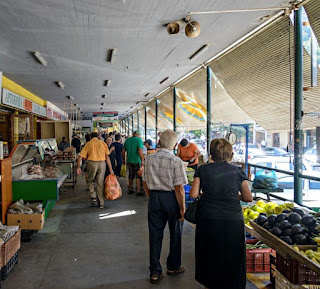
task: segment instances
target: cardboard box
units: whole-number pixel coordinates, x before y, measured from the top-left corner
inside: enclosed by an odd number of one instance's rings
[[[45,211],[43,211],[42,214],[7,214],[7,225],[12,226],[19,226],[23,230],[40,230],[42,229],[44,225],[44,221]]]

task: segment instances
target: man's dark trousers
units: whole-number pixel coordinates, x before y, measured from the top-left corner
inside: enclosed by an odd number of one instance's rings
[[[167,270],[177,270],[181,265],[181,241],[183,222],[179,222],[180,214],[180,209],[174,191],[151,191],[148,208],[149,243],[150,249],[150,265],[149,269],[151,274],[162,274],[162,268],[160,263],[160,259],[163,236],[166,223],[168,222],[170,233],[170,252],[167,261]]]

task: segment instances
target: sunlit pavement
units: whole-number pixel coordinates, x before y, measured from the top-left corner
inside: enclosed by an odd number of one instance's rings
[[[1,282],[2,289],[62,289],[92,289],[109,288],[113,289],[128,288],[138,289],[153,288],[171,289],[170,288],[197,289],[204,288],[194,280],[194,241],[195,229],[189,224],[185,222],[183,236],[183,264],[186,269],[186,273],[176,276],[165,276],[160,284],[154,285],[149,283],[148,254],[147,198],[127,194],[127,184],[122,178],[123,198],[113,201],[106,201],[104,209],[89,207],[89,198],[84,180],[82,176],[75,192],[68,190],[60,195],[60,200],[51,212],[46,222],[43,230],[35,234],[29,243],[23,243],[19,253],[19,262],[14,268],[6,280]],[[247,289],[264,288],[268,282],[268,274],[252,275],[248,275]],[[168,230],[166,230],[163,245],[161,262],[164,270],[169,246]]]

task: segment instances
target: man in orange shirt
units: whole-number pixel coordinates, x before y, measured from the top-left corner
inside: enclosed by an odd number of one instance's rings
[[[198,165],[198,159],[201,155],[201,153],[196,144],[190,142],[185,138],[181,140],[179,145],[178,147],[177,156],[181,158],[183,161],[188,162],[188,167],[192,168],[192,169],[196,170]]]
[[[107,145],[102,141],[98,139],[98,134],[94,132],[91,135],[92,139],[88,142],[86,144],[80,153],[78,160],[77,167],[77,171],[78,175],[82,175],[81,166],[82,159],[87,159],[87,165],[88,179],[87,177],[88,184],[88,188],[90,193],[91,201],[91,206],[97,206],[97,196],[99,200],[99,205],[102,210],[104,207],[104,195],[103,193],[104,179],[106,168],[106,162],[110,172],[110,174],[114,174],[110,160],[109,155],[109,150]],[[96,182],[96,191],[95,193],[94,185]]]

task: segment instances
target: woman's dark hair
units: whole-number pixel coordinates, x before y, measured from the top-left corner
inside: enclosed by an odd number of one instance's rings
[[[233,156],[233,150],[232,146],[226,139],[222,138],[217,138],[219,139],[213,139],[210,144],[210,154],[213,161],[219,163],[227,163],[231,161]]]
[[[112,136],[113,133],[111,132],[110,131],[108,135],[111,136]]]
[[[180,141],[180,145],[183,147],[184,147],[190,142],[185,138]]]
[[[92,139],[91,138],[90,134],[86,134],[85,137],[86,142],[88,142]]]
[[[115,137],[116,142],[117,141],[121,140],[121,135],[120,134],[116,134]]]
[[[91,138],[98,137],[98,133],[96,132],[92,132],[91,134]]]

